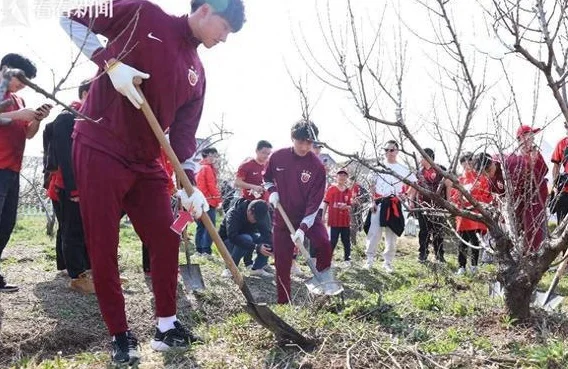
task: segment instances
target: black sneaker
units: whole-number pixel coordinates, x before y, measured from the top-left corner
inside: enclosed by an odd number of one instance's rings
[[[10,293],[11,292],[15,292],[19,290],[19,287],[14,285],[7,284],[3,276],[0,275],[0,292]]]
[[[121,334],[116,335],[114,340],[112,342],[112,360],[114,364],[124,364],[133,365],[137,364],[140,360],[140,354],[138,350],[138,341],[136,337],[129,331]]]
[[[165,332],[161,332],[157,327],[155,335],[151,343],[151,348],[156,351],[166,351],[175,348],[185,348],[190,346],[194,342],[202,342],[201,338],[195,336],[184,328],[179,321],[176,321],[173,328]]]

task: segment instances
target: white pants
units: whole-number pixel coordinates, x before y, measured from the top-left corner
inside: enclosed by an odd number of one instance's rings
[[[366,243],[366,253],[368,262],[373,262],[377,253],[378,246],[381,240],[384,229],[385,235],[385,249],[383,253],[384,262],[387,264],[391,264],[395,256],[397,235],[388,227],[380,227],[380,206],[379,204],[377,211],[371,215],[371,221]]]

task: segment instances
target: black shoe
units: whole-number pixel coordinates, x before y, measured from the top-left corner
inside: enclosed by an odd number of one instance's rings
[[[0,275],[0,292],[10,293],[11,292],[15,292],[19,290],[19,287],[14,285],[7,284],[3,276]]]
[[[156,351],[166,351],[173,348],[187,348],[194,342],[202,342],[201,338],[195,336],[184,328],[179,321],[176,321],[173,328],[165,332],[161,332],[157,327],[155,335],[151,343],[151,348]]]
[[[140,360],[140,354],[138,350],[138,341],[136,337],[129,331],[116,335],[114,340],[112,342],[112,360],[114,364],[124,364],[133,365],[137,364]]]
[[[418,258],[418,262],[423,264],[424,263],[427,261],[427,255],[420,255]]]

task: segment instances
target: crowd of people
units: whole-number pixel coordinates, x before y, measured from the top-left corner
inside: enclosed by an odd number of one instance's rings
[[[276,279],[277,303],[288,303],[291,299],[291,274],[298,272],[296,244],[306,244],[319,272],[331,267],[335,250],[341,239],[343,250],[341,268],[353,268],[351,251],[363,229],[366,233],[365,257],[362,268],[373,269],[384,233],[383,269],[390,274],[394,271],[397,239],[404,233],[406,214],[417,218],[419,225],[418,262],[427,262],[431,246],[436,262],[445,263],[444,237],[458,238],[458,274],[466,274],[469,255],[471,273],[476,273],[482,244],[491,243],[485,223],[464,217],[451,218],[440,203],[447,200],[464,210],[476,211],[475,203],[491,205],[496,209],[503,208],[507,194],[512,200],[512,226],[521,234],[524,252],[536,252],[547,234],[547,202],[561,222],[568,211],[568,137],[559,142],[552,157],[553,190],[550,194],[546,179],[548,168],[533,139],[540,129],[521,125],[516,134],[517,148],[508,155],[464,152],[460,156],[459,186],[443,175],[447,168],[437,164],[434,150],[426,147],[416,169],[399,160],[401,143],[390,139],[381,147],[384,158],[380,172],[372,174],[371,186],[365,185],[365,178],[350,166],[331,168],[321,161],[318,126],[305,118],[293,124],[290,131],[291,146],[274,150],[269,140],[259,140],[254,157],[243,161],[234,175],[234,184],[242,193],[237,201],[224,199],[217,166],[219,152],[211,146],[196,153],[195,134],[204,104],[205,78],[197,46],[211,48],[244,25],[244,9],[241,0],[193,0],[189,16],[171,17],[150,1],[114,1],[112,18],[90,18],[88,12],[76,12],[60,20],[64,29],[83,54],[99,66],[99,77],[82,82],[72,108],[96,120],[97,124],[77,118],[72,111],[64,111],[44,127],[45,186],[60,225],[56,241],[57,269],[65,270],[70,278],[69,287],[76,291],[96,295],[102,316],[111,336],[112,362],[132,364],[140,360],[137,336],[128,327],[117,257],[120,219],[127,214],[143,243],[143,264],[152,281],[156,318],[156,332],[150,346],[158,351],[187,346],[199,339],[180,323],[175,315],[180,236],[170,229],[177,207],[172,208],[172,198],[178,198],[172,168],[139,109],[144,102],[133,81],[145,81],[140,85],[168,136],[173,149],[196,188],[192,196],[182,195],[181,204],[196,218],[195,249],[201,257],[213,258],[212,239],[199,219],[205,213],[215,222],[219,208],[226,212],[218,229],[237,267],[242,261],[251,276]],[[2,103],[0,134],[0,256],[7,245],[16,221],[19,190],[19,177],[26,140],[34,137],[52,107],[47,104],[35,109],[28,109],[17,93],[26,86],[17,78],[12,76]],[[2,57],[0,67],[20,70],[31,80],[38,70],[30,60],[15,53]],[[17,292],[19,288],[0,274],[0,292]],[[282,207],[295,229],[291,235],[278,205]],[[124,27],[143,40],[143,44],[124,36]],[[200,170],[194,174],[194,155],[201,154]],[[111,40],[104,47],[97,38],[98,33]],[[134,24],[128,23],[135,13],[139,20]],[[230,277],[228,269],[221,276]]]

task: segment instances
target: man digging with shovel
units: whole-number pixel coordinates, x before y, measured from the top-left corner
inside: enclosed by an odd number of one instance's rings
[[[75,126],[73,156],[77,186],[81,197],[81,210],[95,288],[101,312],[112,338],[112,361],[116,364],[136,364],[139,360],[138,341],[128,327],[124,298],[119,280],[117,254],[120,214],[124,208],[136,231],[149,250],[157,327],[151,346],[154,350],[164,351],[174,347],[187,347],[194,338],[176,319],[176,297],[179,243],[179,236],[170,229],[173,220],[166,174],[159,162],[160,146],[145,117],[139,109],[144,100],[134,86],[133,79],[146,79],[141,88],[165,129],[169,127],[171,143],[181,163],[191,157],[196,148],[195,135],[203,107],[205,84],[205,74],[196,49],[202,42],[207,49],[225,41],[229,33],[240,31],[244,21],[244,8],[241,0],[193,0],[190,16],[176,17],[166,14],[156,4],[141,0],[113,0],[112,17],[94,16],[96,12],[87,10],[71,12],[71,18],[61,18],[62,26],[83,53],[98,65],[101,77],[94,79],[82,112],[98,123],[78,119]],[[198,219],[207,209],[207,203],[202,193],[196,189],[184,204]],[[97,39],[97,33],[109,39],[104,48]]]
[[[291,132],[293,147],[281,149],[273,153],[269,160],[264,177],[265,187],[270,194],[269,201],[276,209],[280,203],[290,220],[296,232],[291,234],[280,211],[275,211],[273,243],[275,262],[278,303],[284,304],[290,302],[291,284],[290,275],[295,244],[304,242],[304,237],[308,237],[316,249],[317,271],[323,271],[330,267],[332,254],[332,250],[327,231],[320,218],[316,217],[323,199],[326,181],[325,168],[316,155],[311,151],[314,141],[317,140],[318,128],[310,121],[302,120],[293,125]]]

